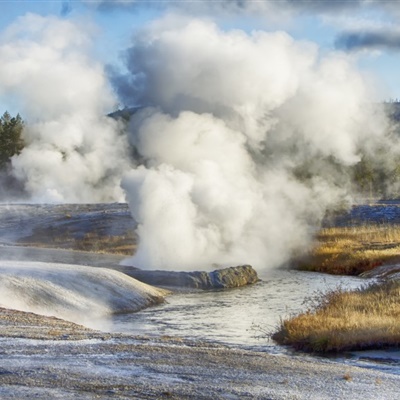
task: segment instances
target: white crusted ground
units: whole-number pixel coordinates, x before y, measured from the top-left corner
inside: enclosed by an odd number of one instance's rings
[[[162,302],[167,292],[148,285],[117,271],[104,268],[52,263],[0,260],[0,306],[7,308],[38,313],[43,315],[54,316],[93,327],[90,321],[107,314],[137,311],[148,306]]]

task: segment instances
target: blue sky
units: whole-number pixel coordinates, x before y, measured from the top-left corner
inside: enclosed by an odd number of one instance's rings
[[[200,0],[181,2],[175,1],[107,0],[76,0],[64,1],[50,0],[46,1],[28,0],[0,0],[0,32],[2,32],[20,16],[30,12],[44,16],[56,16],[63,19],[82,20],[95,24],[98,29],[94,46],[96,56],[105,64],[118,65],[121,51],[128,47],[134,31],[169,10],[214,19],[224,29],[241,29],[248,31],[259,29],[268,31],[283,30],[287,32],[297,40],[308,40],[317,44],[322,54],[335,50],[339,50],[353,55],[358,67],[382,87],[382,99],[400,98],[400,76],[398,72],[400,43],[400,31],[396,26],[400,19],[400,2],[391,1],[343,0],[283,0],[279,1],[237,0],[224,0],[209,2]],[[11,104],[0,98],[0,108],[14,108]]]

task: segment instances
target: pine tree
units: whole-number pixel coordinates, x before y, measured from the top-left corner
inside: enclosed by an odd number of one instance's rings
[[[16,117],[11,117],[11,115],[6,111],[0,119],[0,169],[5,169],[10,162],[12,156],[20,154],[24,146],[24,143],[22,137],[22,133],[24,125],[22,118],[18,113]]]

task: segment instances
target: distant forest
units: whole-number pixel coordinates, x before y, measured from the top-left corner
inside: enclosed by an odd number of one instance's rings
[[[304,165],[296,165],[292,171],[294,177],[303,182],[312,181],[313,177],[317,176],[319,169],[327,167],[331,170],[334,181],[339,187],[351,177],[352,189],[367,198],[400,198],[400,154],[398,160],[388,159],[386,149],[381,149],[375,149],[373,155],[362,155],[361,161],[350,167],[343,166],[332,158],[309,159]],[[6,110],[0,119],[0,199],[9,196],[15,197],[23,195],[23,182],[19,182],[12,172],[12,157],[21,153],[25,145],[23,137],[23,132],[25,123],[20,115],[12,116]],[[393,121],[400,123],[400,101],[396,100],[383,103],[387,113]],[[121,118],[121,111],[109,114],[113,118]],[[123,114],[122,119],[128,120],[132,112],[127,111],[127,115]],[[396,134],[400,134],[400,129],[396,129]]]

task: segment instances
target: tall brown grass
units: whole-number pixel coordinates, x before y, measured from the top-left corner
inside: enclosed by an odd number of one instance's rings
[[[380,224],[368,225],[350,227],[336,227],[324,228],[317,234],[314,246],[309,253],[298,262],[298,269],[342,275],[358,275],[363,272],[373,269],[377,266],[400,261],[400,225]]]
[[[282,321],[276,333],[271,336],[278,344],[290,345],[299,350],[319,353],[324,352],[339,352],[349,350],[391,347],[400,347],[400,282],[392,281],[378,284],[376,283],[358,290],[348,291],[341,289],[318,295],[316,301],[309,310],[302,314]]]

